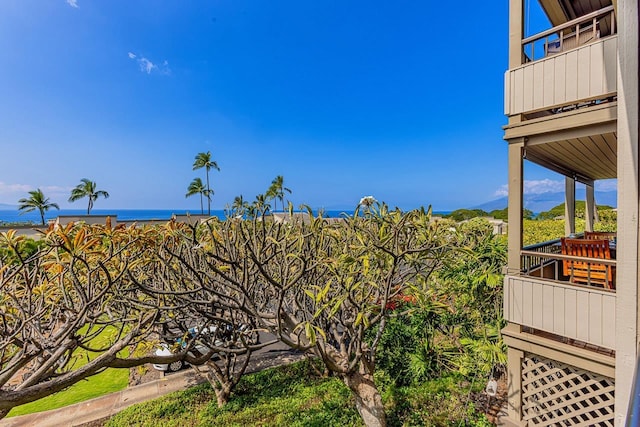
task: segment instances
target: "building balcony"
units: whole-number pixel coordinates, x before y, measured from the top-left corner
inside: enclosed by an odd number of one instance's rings
[[[616,100],[617,91],[617,36],[615,32],[615,26],[613,6],[609,6],[522,40],[522,65],[508,70],[505,75],[505,114],[509,116],[522,116],[523,120],[535,119],[598,105]]]
[[[535,331],[559,337],[563,342],[571,344],[576,343],[591,345],[595,349],[615,349],[615,324],[616,295],[615,290],[615,259],[608,260],[562,255],[559,239],[524,248],[521,252],[522,268],[520,275],[506,275],[504,285],[504,310],[505,320]],[[593,269],[594,281],[590,277],[591,271],[587,270],[585,280],[578,281],[571,270],[565,267],[575,262],[592,262],[605,267],[604,270],[613,277],[609,285],[596,284],[597,269]]]

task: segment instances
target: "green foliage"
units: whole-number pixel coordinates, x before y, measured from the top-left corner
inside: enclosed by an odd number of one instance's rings
[[[200,385],[181,392],[176,392],[159,399],[130,407],[108,420],[105,427],[156,426],[234,426],[257,425],[266,427],[287,425],[295,427],[361,426],[362,422],[355,408],[355,403],[347,387],[336,378],[319,377],[312,368],[309,360],[286,366],[267,370],[243,377],[227,405],[219,409],[215,403],[215,395],[209,384]],[[463,425],[483,427],[491,425],[483,414],[476,409],[470,398],[473,392],[478,392],[484,384],[480,382],[471,383],[460,376],[448,375],[413,386],[396,387],[388,376],[378,375],[376,381],[381,384],[385,406],[388,412],[387,422],[390,427],[411,426],[432,426]]]
[[[36,223],[30,220],[24,221],[8,221],[0,220],[0,227],[12,227],[31,226],[36,224]]]
[[[68,388],[35,401],[13,408],[7,417],[11,417],[32,413],[46,411],[59,408],[125,389],[129,382],[129,369],[121,369],[109,368],[80,382],[74,384]],[[87,351],[79,348],[74,355],[70,369],[77,369],[83,366],[89,361],[100,355],[100,353]],[[102,331],[91,340],[91,345],[97,347],[108,346],[114,339],[116,331],[114,327]],[[82,328],[82,333],[88,333],[87,328]],[[122,353],[128,353],[127,349]]]
[[[45,212],[52,208],[59,209],[59,206],[55,203],[50,202],[50,199],[46,197],[40,189],[29,192],[30,196],[29,198],[23,198],[18,201],[20,214],[31,212],[37,209],[41,217],[41,222],[43,226],[45,223],[44,216]]]
[[[350,392],[342,382],[335,378],[324,378],[317,376],[311,368],[309,360],[290,365],[267,370],[243,377],[227,405],[219,409],[215,402],[215,394],[209,384],[200,385],[183,392],[174,393],[154,401],[131,407],[120,413],[107,422],[106,427],[161,425],[166,426],[209,426],[213,425],[236,426],[254,425],[269,426],[357,426],[362,425]]]
[[[268,198],[274,200],[274,212],[277,208],[275,201],[279,199],[282,204],[284,212],[285,198],[285,192],[292,193],[292,190],[284,186],[284,179],[282,175],[278,175],[273,179],[271,184],[266,193]]]
[[[207,197],[208,209],[208,215],[211,215],[211,197],[213,194],[213,190],[211,190],[209,176],[209,171],[212,169],[219,171],[221,171],[216,161],[212,159],[212,156],[210,151],[198,153],[195,157],[193,165],[193,170],[197,170],[205,167],[206,175],[206,192],[200,194]],[[197,184],[195,180],[191,184]],[[189,187],[188,191],[191,191]]]
[[[617,231],[617,211],[613,209],[608,209],[604,210],[598,210],[599,221],[594,226],[594,231],[598,231],[613,232]]]
[[[12,229],[6,233],[0,233],[0,264],[19,264],[26,261],[38,252],[39,249],[46,245],[43,240],[37,240],[23,236],[19,236]]]
[[[483,210],[479,209],[458,209],[445,216],[446,218],[450,218],[456,221],[460,221],[467,220],[477,217],[488,216],[488,213]]]
[[[508,218],[508,208],[503,208],[505,209],[498,210],[494,210],[489,212],[489,216],[491,216],[494,218],[504,220],[506,221]]]
[[[376,359],[378,368],[393,379],[394,386],[406,386],[437,378],[447,371],[459,373],[470,378],[485,378],[492,373],[501,372],[506,364],[506,350],[499,332],[504,323],[502,316],[502,267],[506,262],[506,245],[504,240],[492,234],[492,227],[485,219],[477,218],[459,225],[457,231],[451,236],[450,245],[455,247],[457,256],[441,268],[432,280],[425,282],[422,288],[414,289],[415,304],[390,319],[381,340]]]
[[[407,313],[392,317],[388,321],[385,331],[381,338],[376,358],[378,369],[382,370],[392,378],[397,386],[406,386],[438,375],[441,371],[438,355],[439,348],[434,345],[433,339],[441,317],[438,309],[432,310],[414,307]]]
[[[212,291],[219,298],[225,292],[246,295],[261,313],[274,309],[273,300],[284,301],[267,319],[255,319],[275,334],[285,329],[289,335],[279,337],[296,348],[313,350],[327,366],[348,384],[356,369],[374,376],[373,352],[377,347],[381,368],[397,379],[392,387],[415,387],[418,381],[435,379],[449,371],[463,374],[472,379],[484,377],[504,361],[504,351],[500,336],[502,296],[500,271],[506,260],[505,241],[492,235],[492,227],[486,220],[478,218],[453,226],[450,221],[431,221],[431,211],[389,211],[385,205],[377,204],[340,222],[331,222],[311,216],[309,223],[280,224],[273,221],[212,221],[192,227],[172,221],[163,227],[120,229],[82,226],[72,233],[59,232],[66,259],[86,253],[91,263],[113,253],[132,262],[131,275],[117,275],[127,280],[135,276],[137,285],[152,291],[151,285],[158,283],[178,283],[181,287],[177,298],[183,301],[188,285],[194,284],[197,292]],[[277,375],[240,383],[227,407],[218,410],[215,400],[196,418],[179,403],[169,403],[156,411],[163,419],[152,422],[162,425],[172,422],[197,425],[233,424],[352,425],[359,419],[353,410],[352,392],[341,381],[321,379],[297,372],[292,377],[304,376],[304,382],[285,376],[280,383]],[[125,264],[114,258],[107,271],[117,273]],[[162,271],[152,268],[155,257],[165,256]],[[202,266],[207,266],[215,280],[201,280]],[[280,329],[272,322],[289,309]],[[86,274],[97,286],[104,282],[96,275]],[[197,294],[208,310],[211,298]],[[398,310],[392,310],[388,304],[403,301]],[[117,250],[109,252],[104,244],[111,241]],[[203,289],[204,282],[225,286]],[[168,307],[176,306],[165,293],[164,300]],[[192,310],[199,302],[194,298],[189,305]],[[381,333],[381,346],[373,345]],[[85,268],[83,263],[75,263],[76,268]],[[386,321],[390,331],[383,332]],[[259,266],[246,268],[249,262]],[[487,325],[496,328],[487,333]],[[139,319],[134,312],[129,318]]]
[[[456,426],[463,425],[468,426],[487,427],[492,425],[487,419],[485,415],[478,410],[470,399],[472,393],[480,391],[483,383],[477,382],[472,383],[457,375],[445,375],[438,378],[408,387],[396,387],[392,384],[384,387],[383,398],[387,406],[392,408],[389,412],[387,423],[389,427],[412,426]]]
[[[535,220],[525,220],[523,223],[523,245],[526,246],[561,238],[561,237],[565,236],[565,229],[564,220],[557,220],[549,219],[545,220],[537,219]],[[584,230],[584,220],[576,219],[576,231],[580,232]]]
[[[535,219],[537,220],[524,220],[523,225],[523,246],[555,240],[565,236],[565,224],[564,220],[555,220],[551,219],[543,220]],[[594,231],[602,231],[615,232],[617,229],[617,216],[616,211],[610,210],[605,210],[599,213],[600,221],[594,224]],[[575,226],[576,233],[583,233],[585,229],[585,219],[576,217]]]
[[[490,216],[496,219],[500,219],[506,221],[508,220],[508,208],[503,208],[505,209],[498,210],[494,210],[490,212],[489,213],[489,217]],[[527,209],[523,209],[523,218],[528,219],[532,219],[533,217],[533,213],[532,211]]]
[[[115,369],[111,368],[77,383],[65,390],[55,393],[36,401],[13,408],[7,417],[10,417],[51,410],[59,408],[125,389],[128,385],[129,377],[129,369]]]
[[[94,203],[99,197],[108,198],[110,197],[109,192],[102,190],[97,190],[97,186],[95,182],[90,180],[86,178],[82,178],[80,183],[76,187],[72,189],[71,194],[68,200],[69,202],[73,202],[81,199],[87,197],[88,199],[88,203],[87,214],[89,215]]]
[[[189,185],[185,197],[189,197],[195,195],[199,195],[200,197],[201,210],[201,214],[204,214],[203,197],[207,197],[207,199],[211,200],[212,191],[210,192],[199,177],[193,179],[193,180]]]
[[[543,220],[547,219],[551,219],[565,215],[565,202],[554,207],[547,211],[539,213],[536,218]],[[577,218],[585,219],[585,210],[586,202],[578,199],[575,203],[575,213]],[[597,205],[598,213],[614,209],[613,207],[606,205]]]

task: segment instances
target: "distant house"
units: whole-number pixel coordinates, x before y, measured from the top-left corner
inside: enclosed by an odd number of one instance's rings
[[[308,224],[311,222],[311,218],[307,212],[294,212],[292,215],[287,212],[280,212],[276,213],[273,213],[269,216],[277,223],[301,223]],[[322,218],[326,221],[330,223],[336,222],[343,221],[343,218]]]
[[[499,219],[491,218],[486,218],[488,221],[493,227],[493,234],[496,235],[503,235],[507,234],[508,226],[507,222],[503,220]]]
[[[507,222],[503,220],[492,217],[479,217],[488,222],[493,228],[492,234],[497,235],[503,235],[507,234],[508,226]],[[459,223],[465,223],[471,220],[464,220]]]
[[[301,222],[306,224],[310,224],[310,218],[308,213],[304,212],[295,212],[291,214],[287,212],[280,212],[276,213],[272,213],[271,217],[273,218],[274,222],[279,223],[297,223]]]

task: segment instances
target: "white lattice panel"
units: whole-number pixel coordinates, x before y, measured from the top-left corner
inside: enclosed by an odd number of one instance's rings
[[[523,360],[522,377],[523,418],[528,425],[543,426],[614,426],[614,379],[595,374],[572,366],[531,354],[526,354]]]

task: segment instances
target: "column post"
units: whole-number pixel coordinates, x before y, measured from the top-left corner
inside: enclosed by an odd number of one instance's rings
[[[617,229],[617,260],[616,319],[615,422],[617,426],[631,425],[638,422],[638,419],[625,423],[628,410],[638,354],[638,337],[640,317],[638,314],[640,293],[638,288],[640,263],[638,259],[640,252],[640,234],[638,218],[640,201],[638,167],[640,162],[638,148],[639,119],[638,52],[639,47],[638,2],[634,0],[618,0],[616,18],[618,22],[618,60],[617,75],[618,102],[617,143],[618,212]]]
[[[507,351],[508,388],[507,393],[507,415],[510,421],[520,424],[522,420],[522,360],[524,355],[522,351],[512,348],[508,348]]]
[[[569,177],[565,177],[565,235],[567,236],[575,234],[575,180]]]
[[[594,184],[592,181],[591,184],[587,184],[586,187],[585,213],[585,231],[593,231],[595,221],[596,217],[596,210],[594,192]]]
[[[523,158],[524,138],[517,138],[519,139],[509,141],[508,152],[509,161],[508,186],[508,274],[519,274],[521,270],[521,262],[520,251],[523,245],[523,222],[522,218],[523,206]]]

